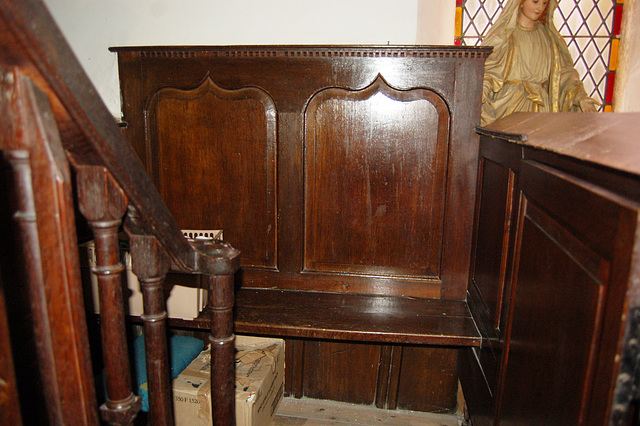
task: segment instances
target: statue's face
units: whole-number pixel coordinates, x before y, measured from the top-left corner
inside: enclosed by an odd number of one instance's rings
[[[518,18],[518,22],[522,25],[528,27],[533,27],[536,21],[541,17],[548,5],[549,0],[524,0],[521,4]]]

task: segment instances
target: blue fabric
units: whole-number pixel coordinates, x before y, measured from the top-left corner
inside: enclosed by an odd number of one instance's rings
[[[197,338],[184,336],[174,335],[169,340],[169,354],[171,369],[171,380],[175,379],[200,353],[204,347],[204,343]],[[145,352],[144,335],[140,335],[134,342],[133,347],[135,375],[138,394],[142,399],[142,411],[149,411],[149,399],[146,382],[147,382]]]

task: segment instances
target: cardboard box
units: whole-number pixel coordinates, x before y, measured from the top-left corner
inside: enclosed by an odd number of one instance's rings
[[[236,426],[260,426],[269,425],[283,396],[284,386],[284,340],[244,336],[236,336]],[[174,408],[175,422],[176,426],[212,425],[211,415],[210,373],[211,359],[210,352],[207,347],[173,382]]]

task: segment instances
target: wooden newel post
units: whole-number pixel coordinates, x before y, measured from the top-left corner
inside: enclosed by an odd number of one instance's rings
[[[167,340],[167,312],[163,286],[166,275],[170,267],[170,261],[165,251],[154,236],[146,235],[134,223],[136,219],[134,210],[130,208],[129,218],[126,222],[125,228],[130,237],[130,251],[132,259],[132,269],[139,279],[143,296],[143,314],[141,318],[144,324],[145,357],[149,394],[149,406],[150,413],[149,424],[156,425],[173,425],[174,420],[169,359]]]
[[[0,398],[0,404],[7,402],[0,410],[0,418],[14,425],[21,416],[25,423],[40,423],[47,419],[49,424],[97,424],[98,418],[95,408],[95,395],[82,294],[72,192],[72,178],[49,99],[20,69],[2,65],[0,69],[0,151],[12,168],[12,178],[2,182],[14,197],[3,201],[13,211],[17,240],[5,242],[18,257],[9,254],[5,260],[15,264],[3,264],[3,286],[28,295],[28,306],[21,307],[22,315],[28,315],[26,322],[33,326],[33,339],[28,335],[23,336],[25,347],[36,352],[25,356],[18,364],[31,370],[27,377],[40,377],[42,389],[28,390],[19,396],[24,399],[21,413],[20,404],[15,404],[17,393],[15,380],[0,381],[0,389],[12,384]],[[35,410],[24,402],[35,404],[39,393],[43,395],[46,407],[36,406]],[[41,412],[46,408],[46,416]]]
[[[132,424],[141,407],[141,399],[132,393],[131,378],[127,346],[121,276],[124,268],[120,260],[118,233],[128,202],[123,192],[106,169],[98,166],[78,166],[77,170],[78,196],[80,209],[92,228],[95,242],[96,265],[92,271],[97,275],[99,292],[103,354],[105,368],[107,395],[107,401],[100,407],[103,420],[110,424],[119,425]]]
[[[200,255],[198,263],[200,271],[207,276],[209,295],[209,301],[208,306],[211,317],[211,333],[209,339],[211,346],[211,370],[212,418],[215,425],[230,426],[235,425],[235,343],[233,310],[234,304],[234,275],[239,267],[239,252],[228,244],[220,241],[212,240],[194,240],[190,242]]]

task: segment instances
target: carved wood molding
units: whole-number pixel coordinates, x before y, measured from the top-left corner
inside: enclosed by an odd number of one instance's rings
[[[492,50],[487,47],[447,46],[410,46],[405,46],[210,46],[176,46],[142,47],[113,47],[108,50],[115,52],[132,52],[140,58],[188,58],[211,57],[246,58],[313,58],[324,57],[331,58],[342,57],[346,58],[369,57],[380,57],[384,58],[401,57],[426,58],[486,58]]]

